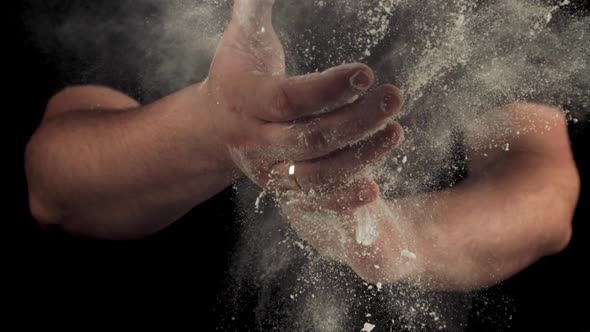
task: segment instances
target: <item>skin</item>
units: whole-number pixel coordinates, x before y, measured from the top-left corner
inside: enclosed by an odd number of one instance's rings
[[[401,91],[390,85],[377,86],[371,94],[366,93],[375,80],[372,70],[363,64],[351,64],[300,77],[287,77],[284,71],[283,49],[270,23],[272,10],[271,2],[236,2],[233,18],[219,45],[207,79],[148,105],[140,105],[130,97],[106,87],[86,86],[71,87],[57,94],[49,101],[44,119],[27,146],[26,161],[30,208],[34,217],[45,227],[58,227],[69,233],[103,239],[124,240],[141,238],[165,228],[196,206],[228,187],[237,179],[245,175],[261,186],[274,191],[281,190],[288,175],[286,166],[297,161],[297,173],[308,190],[326,182],[312,173],[319,169],[327,169],[344,160],[343,169],[357,170],[362,161],[353,157],[357,150],[346,147],[386,126],[373,140],[376,154],[385,155],[403,138],[403,129],[390,118],[402,109]],[[355,98],[362,98],[358,103],[346,104]],[[333,111],[334,105],[344,105]],[[263,25],[266,33],[259,33]]]
[[[105,87],[89,86],[71,87],[55,95],[48,104],[44,120],[26,148],[26,165],[31,212],[43,227],[59,227],[68,233],[104,239],[121,240],[141,238],[165,228],[195,206],[207,200],[244,175],[277,196],[285,214],[299,235],[322,253],[351,266],[363,278],[373,283],[411,280],[435,289],[471,289],[485,287],[507,278],[542,257],[563,250],[571,235],[571,219],[579,194],[579,178],[570,150],[565,121],[559,110],[543,105],[519,104],[500,109],[486,123],[515,129],[526,123],[550,129],[517,134],[509,129],[510,152],[469,150],[470,172],[468,179],[450,190],[388,202],[380,198],[377,184],[364,171],[393,151],[404,140],[402,127],[392,120],[404,105],[400,90],[388,84],[371,89],[375,78],[370,68],[361,64],[351,64],[299,77],[286,76],[283,49],[271,25],[272,1],[235,0],[233,18],[217,50],[207,79],[148,105],[141,105],[126,95]],[[360,213],[374,213],[380,234],[368,245],[356,241]],[[301,191],[297,191],[287,172],[294,161]],[[400,256],[403,249],[411,250],[416,259]],[[492,130],[484,135],[491,141],[498,134]],[[467,133],[467,145],[474,139]]]
[[[510,141],[510,150],[494,149],[468,149],[469,174],[466,180],[448,190],[408,197],[391,202],[378,198],[361,205],[333,205],[339,195],[339,190],[318,199],[298,199],[289,203],[290,196],[283,201],[283,209],[298,233],[321,253],[348,265],[367,281],[374,283],[388,283],[405,280],[433,289],[446,290],[472,290],[490,286],[507,279],[541,258],[561,251],[568,245],[572,232],[571,223],[579,195],[580,185],[579,175],[572,156],[565,118],[559,109],[545,105],[527,104],[514,104],[498,110],[487,118],[488,132],[467,132],[467,145],[475,146],[475,138],[485,136],[484,141],[496,142],[500,139]],[[372,213],[380,234],[372,243],[365,245],[356,242],[359,221],[364,215],[358,213],[363,209]],[[325,224],[335,212],[341,221],[336,228]],[[492,128],[505,128],[501,138]],[[521,128],[544,128],[527,130]]]

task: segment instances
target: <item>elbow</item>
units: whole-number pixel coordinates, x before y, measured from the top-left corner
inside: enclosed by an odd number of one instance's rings
[[[563,172],[563,177],[554,186],[554,190],[552,190],[552,196],[547,198],[550,200],[547,206],[554,206],[558,208],[552,210],[553,212],[552,221],[546,231],[549,239],[546,247],[547,251],[546,254],[551,255],[559,253],[567,248],[572,238],[573,232],[572,223],[580,195],[581,185],[579,174],[573,160],[570,165],[566,166],[567,170]]]
[[[52,228],[60,224],[60,215],[57,208],[53,205],[47,197],[46,190],[43,189],[43,174],[41,166],[44,163],[40,161],[40,151],[44,148],[40,146],[35,136],[29,142],[26,147],[24,164],[27,184],[29,212],[38,225],[45,229]]]
[[[29,189],[29,210],[31,215],[35,221],[41,228],[46,230],[54,228],[60,225],[60,219],[59,214],[55,212],[55,209],[49,207],[49,205],[38,197],[41,197],[33,191]]]
[[[564,250],[568,247],[572,237],[573,233],[571,223],[571,221],[564,221],[560,228],[556,230],[551,239],[550,244],[547,248],[547,255],[553,255],[558,253]]]
[[[104,208],[105,204],[88,204],[88,196],[82,196],[86,193],[79,189],[85,186],[80,185],[81,181],[64,176],[63,165],[50,165],[55,158],[55,150],[41,131],[37,131],[30,140],[26,147],[24,155],[24,163],[28,194],[28,205],[30,215],[41,229],[46,231],[57,230],[69,236],[111,241],[127,241],[140,239],[153,234],[161,229],[147,228],[141,226],[151,223],[158,224],[157,217],[147,217],[141,214],[110,213],[108,208]],[[136,215],[146,218],[140,220]]]

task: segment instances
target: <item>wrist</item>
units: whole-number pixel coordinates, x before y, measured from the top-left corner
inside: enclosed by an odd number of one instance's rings
[[[198,177],[209,176],[211,180],[216,178],[220,185],[227,186],[241,176],[230,157],[221,133],[216,125],[215,115],[220,113],[206,88],[205,83],[199,83],[187,87],[147,107],[156,112],[164,112],[158,118],[162,126],[168,127],[167,131],[173,135],[172,142],[173,146],[179,150],[179,155],[185,155],[179,162],[183,162],[189,168],[185,170]]]
[[[213,93],[210,89],[210,85],[206,79],[205,81],[187,88],[193,90],[194,95],[193,100],[197,102],[191,109],[195,118],[192,123],[195,123],[199,132],[198,137],[195,141],[196,146],[196,150],[198,150],[211,161],[211,166],[213,171],[232,183],[242,177],[242,173],[232,158],[223,130],[225,125],[219,115],[224,113],[222,109],[223,105]]]

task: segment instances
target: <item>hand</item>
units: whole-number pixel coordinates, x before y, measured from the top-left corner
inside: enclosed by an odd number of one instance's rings
[[[398,206],[379,197],[378,188],[369,180],[361,180],[331,194],[313,197],[306,195],[291,196],[282,200],[281,209],[298,236],[316,250],[321,256],[335,260],[348,266],[367,282],[376,283],[391,283],[417,275],[424,261],[421,247],[416,251],[419,237],[415,232],[412,221],[408,222],[407,216],[402,217]],[[350,198],[348,192],[358,192],[359,197],[357,201]]]
[[[403,100],[400,90],[391,85],[379,86],[371,95],[365,95],[374,82],[374,75],[370,68],[361,64],[344,65],[319,73],[296,77],[286,76],[283,48],[271,24],[272,0],[236,0],[232,18],[215,55],[208,78],[201,88],[207,92],[217,149],[227,156],[227,163],[247,176],[261,187],[281,191],[292,189],[308,190],[332,187],[343,182],[366,167],[367,163],[388,153],[403,140],[403,131],[400,125],[391,121],[392,116],[401,111]],[[295,168],[297,184],[288,175]],[[364,145],[355,144],[368,138]]]

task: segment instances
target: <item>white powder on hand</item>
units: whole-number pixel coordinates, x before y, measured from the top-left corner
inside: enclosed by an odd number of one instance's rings
[[[411,260],[415,260],[417,258],[416,254],[406,249],[405,249],[401,251],[401,257],[406,258]]]

